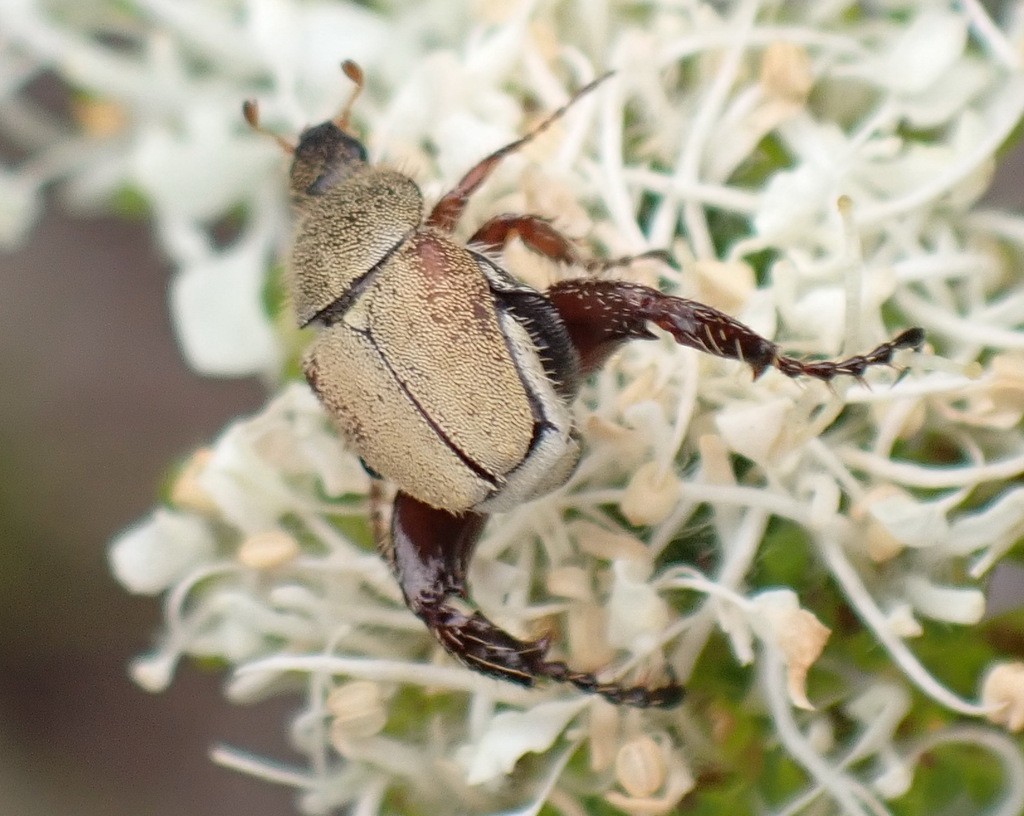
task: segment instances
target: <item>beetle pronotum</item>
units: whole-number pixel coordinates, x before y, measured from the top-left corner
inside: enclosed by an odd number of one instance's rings
[[[547,658],[548,638],[520,641],[468,607],[467,566],[488,514],[534,499],[564,484],[577,464],[581,443],[570,410],[582,380],[626,340],[654,338],[647,324],[658,325],[682,345],[749,364],[756,377],[772,366],[790,377],[806,376],[828,381],[840,375],[860,378],[870,366],[889,364],[896,350],[921,346],[923,330],[912,328],[867,353],[839,361],[805,361],[781,354],[776,344],[712,307],[632,283],[583,277],[558,282],[542,293],[515,280],[492,259],[514,235],[531,250],[567,265],[590,267],[622,263],[585,261],[549,222],[535,215],[502,214],[485,222],[464,245],[451,235],[471,196],[503,158],[533,139],[608,76],[592,81],[526,135],[482,159],[425,215],[422,194],[413,180],[394,169],[369,164],[365,148],[347,129],[350,111],[363,83],[362,71],[351,61],[342,66],[355,88],[337,118],[303,131],[296,147],[270,133],[293,156],[290,189],[298,217],[292,259],[292,298],[300,326],[317,325],[320,331],[304,357],[304,374],[342,433],[370,471],[397,486],[386,552],[407,604],[452,655],[486,675],[529,686],[540,676],[567,683],[615,702],[639,706],[670,706],[682,699],[683,688],[673,681],[654,688],[606,682]],[[256,102],[246,102],[243,113],[252,127],[261,131]]]

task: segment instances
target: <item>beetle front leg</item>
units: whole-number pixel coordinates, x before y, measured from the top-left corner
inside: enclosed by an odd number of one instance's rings
[[[771,366],[790,377],[808,376],[827,382],[838,376],[851,376],[859,380],[871,366],[890,364],[896,350],[920,347],[924,341],[923,329],[908,329],[864,355],[856,355],[840,361],[810,361],[782,355],[778,345],[726,314],[698,302],[668,295],[645,286],[619,281],[576,279],[554,284],[546,293],[560,314],[579,353],[584,372],[594,371],[620,345],[627,340],[654,338],[646,324],[652,323],[669,332],[678,343],[716,356],[740,360],[751,366],[756,378]]]
[[[392,542],[391,563],[408,606],[426,625],[448,652],[472,669],[489,676],[529,687],[539,676],[571,684],[584,691],[601,695],[613,702],[641,707],[676,705],[681,700],[683,691],[675,682],[656,688],[599,682],[593,674],[572,671],[562,662],[545,660],[549,639],[545,637],[531,641],[519,640],[495,625],[479,612],[468,610],[469,599],[465,578],[468,564],[487,517],[473,512],[458,515],[434,508],[400,491],[396,496],[392,519]]]
[[[581,97],[595,88],[612,74],[608,73],[601,76],[579,89],[565,105],[555,111],[532,130],[517,140],[499,149],[483,159],[468,171],[454,188],[437,202],[426,220],[428,226],[447,232],[453,230],[465,208],[470,196],[491,174],[503,158],[518,150],[548,128],[556,121]]]

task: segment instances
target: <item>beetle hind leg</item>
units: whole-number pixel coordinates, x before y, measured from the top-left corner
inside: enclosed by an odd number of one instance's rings
[[[677,343],[716,356],[743,361],[751,367],[756,378],[771,366],[790,378],[809,377],[828,382],[844,375],[860,380],[869,368],[890,365],[896,352],[903,349],[918,349],[926,339],[921,328],[910,328],[868,352],[841,360],[806,360],[782,354],[778,345],[728,315],[701,303],[669,295],[642,285],[619,281],[575,279],[554,284],[547,292],[549,299],[558,311],[580,356],[583,372],[594,371],[615,349],[628,340],[654,338],[647,326],[649,322],[669,332]]]
[[[531,641],[517,639],[494,624],[479,612],[468,609],[468,594],[465,578],[467,566],[486,519],[484,515],[476,513],[455,514],[431,507],[400,491],[395,500],[391,528],[392,548],[390,561],[409,607],[427,626],[449,653],[474,670],[489,676],[529,687],[540,677],[571,684],[585,692],[601,695],[613,702],[640,707],[676,705],[682,698],[683,688],[673,681],[661,687],[629,686],[600,682],[593,674],[573,671],[564,663],[545,659],[550,639],[546,637]]]

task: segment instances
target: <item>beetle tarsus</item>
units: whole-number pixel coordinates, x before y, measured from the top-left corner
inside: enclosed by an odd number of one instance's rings
[[[643,260],[655,260],[671,266],[673,265],[672,254],[666,249],[652,249],[637,254],[608,259],[598,258],[591,258],[584,261],[583,265],[590,273],[599,273],[615,268],[628,266]]]
[[[901,349],[919,349],[923,344],[925,339],[923,330],[919,328],[911,328],[863,355],[856,355],[841,361],[806,361],[795,358],[783,356],[778,357],[774,363],[775,367],[789,377],[809,376],[828,382],[838,376],[849,376],[864,384],[863,376],[869,368],[880,365],[891,365],[894,354]]]
[[[551,679],[571,684],[582,691],[604,697],[612,703],[640,708],[673,707],[681,702],[685,694],[685,688],[676,682],[669,671],[669,681],[663,685],[654,687],[643,685],[628,686],[615,683],[600,682],[594,674],[572,671],[562,662],[547,662],[542,668],[542,673]]]

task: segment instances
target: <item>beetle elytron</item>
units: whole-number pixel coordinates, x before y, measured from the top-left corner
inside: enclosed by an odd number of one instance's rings
[[[303,131],[296,147],[274,136],[293,157],[289,184],[298,219],[292,258],[292,296],[300,326],[317,325],[320,331],[304,358],[304,374],[341,432],[371,472],[393,482],[398,490],[393,508],[388,556],[407,603],[453,656],[486,675],[529,686],[540,676],[564,682],[622,704],[669,707],[682,699],[682,688],[673,681],[656,688],[609,683],[546,658],[548,638],[520,641],[467,607],[466,569],[488,514],[506,510],[556,489],[570,477],[580,455],[580,440],[570,412],[582,378],[596,369],[626,340],[654,338],[647,324],[659,325],[680,344],[750,364],[756,377],[771,366],[790,377],[807,376],[829,381],[841,374],[859,378],[870,366],[888,364],[896,350],[921,346],[924,334],[912,328],[868,353],[841,361],[805,361],[781,355],[777,345],[716,309],[628,282],[580,278],[558,282],[542,293],[518,282],[492,260],[510,238],[517,235],[531,250],[567,265],[592,267],[548,221],[534,215],[501,215],[484,223],[464,246],[451,235],[470,197],[502,160],[548,127],[605,77],[588,84],[531,132],[481,160],[424,216],[422,193],[413,180],[395,170],[369,164],[364,146],[348,132],[349,111],[364,82],[358,66],[348,61],[342,66],[355,88],[338,118]],[[260,131],[256,103],[247,101],[243,110],[250,125]]]

